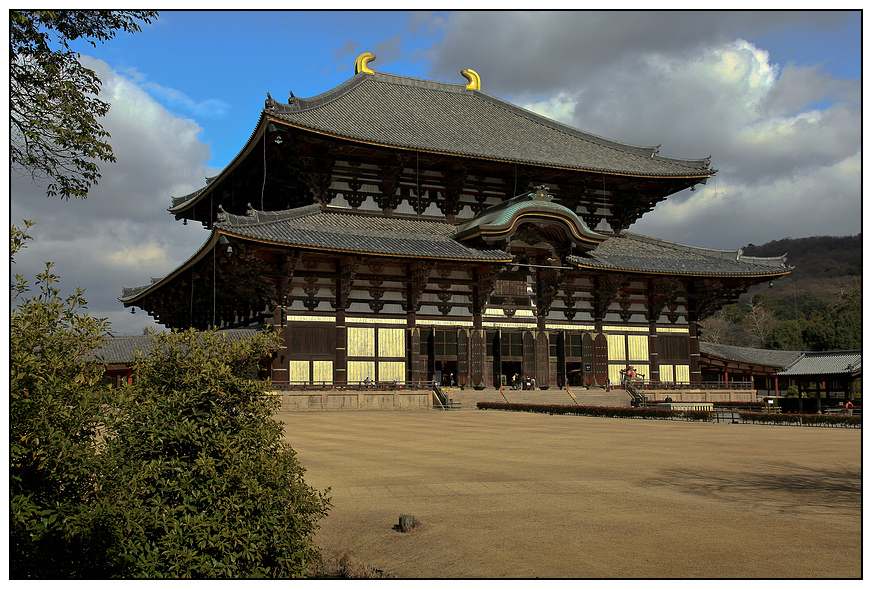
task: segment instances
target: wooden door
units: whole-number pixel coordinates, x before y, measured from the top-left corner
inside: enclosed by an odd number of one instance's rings
[[[550,344],[548,332],[544,331],[540,331],[536,337],[536,376],[537,386],[543,388],[548,388],[550,384]]]
[[[457,383],[462,388],[466,386],[469,380],[470,373],[469,350],[469,334],[467,329],[459,329],[457,336]]]
[[[582,337],[582,367],[583,381],[586,386],[591,386],[594,382],[594,339],[590,333],[584,333]]]
[[[485,334],[484,330],[473,329],[470,339],[470,374],[472,387],[483,388],[485,385],[485,359],[486,349]]]
[[[604,386],[608,377],[608,350],[607,339],[604,334],[600,333],[594,338],[594,379],[599,386]]]
[[[524,378],[536,378],[536,359],[535,340],[534,333],[530,331],[523,332],[523,373]]]

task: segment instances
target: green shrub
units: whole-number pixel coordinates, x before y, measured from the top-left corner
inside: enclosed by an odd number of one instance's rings
[[[588,406],[513,403],[477,402],[477,407],[482,410],[493,409],[497,410],[520,411],[554,414],[569,414],[605,417],[655,419],[670,419],[683,416],[684,411],[652,408],[602,407]]]
[[[849,416],[838,414],[830,415],[783,413],[770,413],[740,412],[739,415],[742,421],[748,423],[783,425],[797,425],[839,427],[853,427],[858,428],[862,427],[862,416],[853,415]]]
[[[251,379],[265,355],[277,348],[276,335],[264,333],[245,340],[231,340],[216,332],[190,332],[155,334],[154,350],[137,364],[133,385],[123,388],[116,419],[109,427],[105,452],[103,497],[98,514],[113,537],[109,553],[113,576],[132,578],[248,578],[304,576],[320,563],[320,553],[311,538],[330,507],[327,495],[306,485],[293,449],[283,441],[283,426],[272,419],[275,401],[264,393],[267,383]]]
[[[11,578],[54,578],[94,575],[93,566],[102,566],[102,560],[94,549],[95,530],[90,508],[97,496],[97,432],[104,419],[103,403],[107,400],[108,389],[99,385],[102,373],[91,361],[91,354],[105,336],[107,321],[84,314],[86,303],[80,289],[65,297],[61,296],[51,263],[47,263],[44,271],[36,276],[36,294],[31,294],[27,279],[17,274],[11,284],[10,345],[10,430],[9,471],[10,519],[9,574]],[[11,233],[11,262],[30,236],[13,225]]]

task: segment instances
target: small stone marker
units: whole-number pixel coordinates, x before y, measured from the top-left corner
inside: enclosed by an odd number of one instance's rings
[[[397,528],[399,531],[405,533],[410,531],[421,523],[413,516],[404,514],[399,516],[399,522]]]

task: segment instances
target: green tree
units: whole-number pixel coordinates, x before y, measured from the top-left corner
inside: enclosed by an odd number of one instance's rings
[[[98,161],[115,162],[111,147],[106,140],[109,136],[97,119],[108,112],[110,104],[97,98],[102,83],[93,71],[81,65],[78,53],[71,50],[70,43],[80,38],[93,46],[114,38],[117,31],[136,32],[140,30],[139,21],[150,23],[157,15],[152,11],[14,11],[10,12],[10,162],[13,173],[31,175],[33,180],[48,180],[47,196],[86,198],[89,188],[100,179]]]
[[[137,364],[133,384],[123,389],[116,420],[107,430],[101,519],[111,522],[114,536],[109,561],[113,563],[112,575],[128,578],[302,577],[321,561],[312,537],[329,506],[327,495],[306,485],[293,449],[283,441],[283,426],[272,418],[274,399],[265,393],[269,382],[254,379],[260,361],[279,346],[275,334],[262,333],[246,340],[232,340],[217,332],[154,333],[154,349]]]
[[[840,295],[839,299],[832,307],[830,313],[834,325],[836,349],[862,349],[862,298],[861,285],[858,281],[853,287],[845,289]]]
[[[811,314],[808,327],[804,331],[803,336],[810,350],[820,351],[825,350],[852,349],[862,349],[862,300],[861,285],[858,281],[853,287],[843,290],[835,304],[828,305],[821,311],[815,311]]]
[[[99,556],[94,558],[95,536],[94,520],[88,507],[94,502],[99,490],[99,477],[96,469],[98,428],[104,423],[107,388],[99,386],[102,372],[94,362],[92,354],[105,336],[108,324],[105,319],[91,317],[82,312],[87,307],[81,289],[63,299],[58,292],[58,276],[52,273],[52,263],[46,263],[45,271],[36,276],[37,294],[31,295],[27,279],[17,274],[11,283],[10,368],[10,577],[15,578],[50,578],[91,576]],[[29,238],[25,231],[13,226],[11,233],[11,262]]]
[[[778,322],[773,328],[767,337],[766,341],[765,348],[769,349],[784,350],[803,350],[807,349],[803,335],[804,331],[808,325],[804,320],[797,319],[795,320],[783,320]]]

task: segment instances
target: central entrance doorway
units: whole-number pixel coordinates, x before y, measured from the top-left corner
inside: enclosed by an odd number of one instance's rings
[[[501,364],[501,373],[505,379],[505,387],[514,388],[513,378],[516,374],[520,383],[523,376],[523,363],[520,361],[503,361]]]

